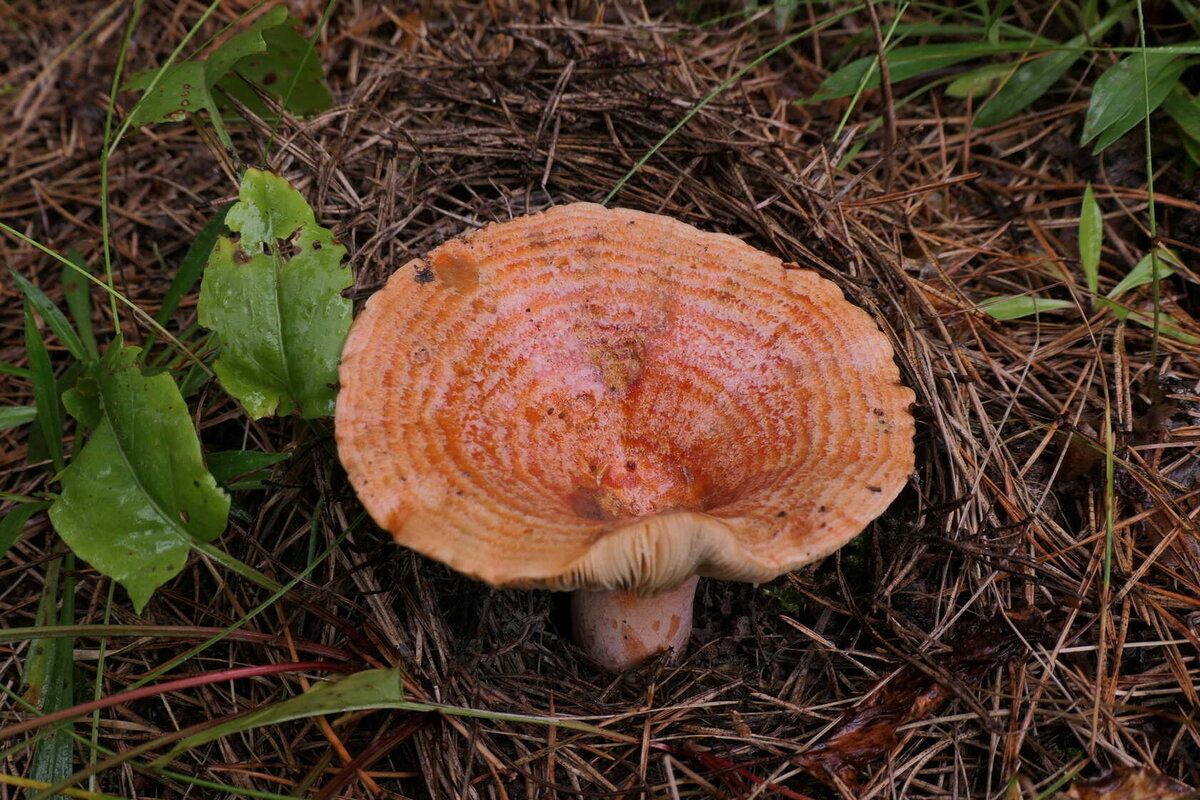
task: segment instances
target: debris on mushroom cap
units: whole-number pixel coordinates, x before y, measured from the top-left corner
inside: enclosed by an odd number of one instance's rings
[[[837,550],[889,505],[913,468],[913,391],[901,385],[891,346],[867,313],[846,301],[835,284],[810,271],[795,269],[731,236],[704,232],[664,216],[578,203],[494,225],[446,243],[397,271],[357,318],[343,353],[335,424],[340,457],[366,509],[399,543],[496,586],[638,590],[649,595],[673,587],[693,574],[749,581],[766,580]]]

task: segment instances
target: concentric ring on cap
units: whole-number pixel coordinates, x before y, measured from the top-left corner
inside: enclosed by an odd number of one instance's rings
[[[446,243],[397,271],[356,319],[343,353],[336,421],[339,455],[364,506],[397,542],[493,585],[660,591],[696,575],[762,582],[838,549],[888,506],[913,468],[913,391],[901,385],[891,346],[867,313],[846,301],[836,285],[810,271],[795,269],[731,236],[704,232],[668,217],[579,203],[496,224]]]

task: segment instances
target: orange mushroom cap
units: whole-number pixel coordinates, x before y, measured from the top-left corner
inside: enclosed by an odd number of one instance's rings
[[[674,587],[693,574],[755,582],[768,580],[840,548],[889,505],[914,467],[912,391],[901,385],[891,346],[868,314],[846,301],[836,285],[810,271],[793,268],[729,235],[707,233],[665,216],[578,203],[494,225],[447,242],[396,272],[355,321],[342,357],[335,426],[340,457],[365,508],[399,543],[495,586],[635,590],[649,595]]]

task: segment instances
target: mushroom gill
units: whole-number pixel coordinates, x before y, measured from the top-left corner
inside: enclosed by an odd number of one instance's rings
[[[765,581],[839,548],[889,505],[913,468],[912,391],[901,385],[891,346],[872,319],[816,273],[792,267],[728,235],[708,233],[663,216],[578,203],[493,225],[446,243],[400,269],[367,303],[344,348],[336,424],[340,457],[365,507],[398,542],[496,586],[631,590],[650,595],[674,588],[694,574],[751,581]]]

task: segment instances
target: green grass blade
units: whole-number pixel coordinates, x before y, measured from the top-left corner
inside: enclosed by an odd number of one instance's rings
[[[866,8],[862,3],[831,15],[771,48],[742,67],[710,92],[694,106],[628,170],[599,203],[607,206],[628,182],[668,141],[704,108],[752,70],[775,55],[802,40],[846,17],[859,12]]]
[[[1089,292],[1094,296],[1098,293],[1099,265],[1103,240],[1103,217],[1095,196],[1090,181],[1086,187],[1082,202],[1078,235],[1078,246],[1081,265]]]
[[[986,127],[1003,122],[1011,118],[1045,94],[1083,54],[1088,43],[1097,39],[1119,22],[1127,14],[1132,4],[1126,3],[1115,8],[1086,32],[1071,39],[1064,48],[1034,59],[1018,67],[996,93],[981,106],[975,116],[973,123],[974,127]]]
[[[49,503],[39,502],[21,504],[7,512],[0,522],[0,561],[4,558],[8,551],[18,539],[29,519],[36,513],[48,507]]]
[[[61,279],[66,302],[77,331],[89,358],[94,361],[100,358],[91,318],[90,282],[80,279],[79,274],[88,271],[86,263],[81,253],[73,247],[66,252],[66,258],[73,264],[75,268],[64,266]]]
[[[74,638],[63,637],[50,641],[43,651],[47,660],[41,692],[43,700],[41,710],[43,714],[57,712],[74,704],[74,662],[73,658]],[[74,745],[69,732],[71,723],[65,723],[56,727],[50,736],[39,743],[33,757],[29,777],[51,785],[73,774]],[[60,625],[72,625],[74,621],[74,557],[67,556],[63,580],[61,608],[57,618]],[[57,592],[50,598],[52,603],[45,618],[53,618],[53,608],[57,603]]]
[[[10,375],[28,380],[30,376],[29,370],[7,362],[0,362],[0,374]]]
[[[225,231],[225,217],[232,204],[227,204],[219,209],[196,236],[180,263],[179,267],[166,292],[159,310],[154,316],[156,322],[165,327],[187,294],[191,292],[201,277],[208,259],[217,240]],[[147,336],[143,351],[148,356],[155,342],[155,334],[152,330]]]
[[[1022,53],[1030,47],[1027,42],[993,44],[969,42],[898,47],[888,53],[887,63],[891,80],[895,83],[988,55]],[[878,88],[880,84],[880,73],[877,54],[855,60],[830,75],[821,85],[816,95],[805,102],[818,102],[852,95],[856,93],[861,85],[864,90]]]
[[[1172,266],[1181,266],[1179,258],[1172,250],[1160,247],[1153,250],[1141,259],[1129,273],[1115,286],[1107,294],[1108,299],[1116,299],[1130,290],[1173,275],[1175,271]]]
[[[26,424],[33,421],[37,418],[37,406],[0,406],[0,431],[6,430]]]
[[[64,467],[62,435],[63,419],[53,370],[47,349],[33,315],[33,302],[27,299],[25,310],[25,339],[30,368],[31,381],[37,408],[37,420],[55,466],[56,472],[60,472]]]
[[[82,341],[61,310],[49,298],[44,292],[14,270],[10,269],[10,273],[26,298],[63,345],[67,348],[76,359],[84,361],[88,360],[88,352]]]
[[[1094,84],[1082,134],[1081,145],[1095,140],[1093,154],[1098,154],[1145,119],[1166,100],[1182,74],[1194,61],[1165,54],[1144,54],[1138,53],[1124,59],[1104,72]]]
[[[989,298],[979,303],[979,309],[996,319],[1004,321],[1017,319],[1041,313],[1075,307],[1073,302],[1065,300],[1043,298],[1031,295],[1005,295]]]

